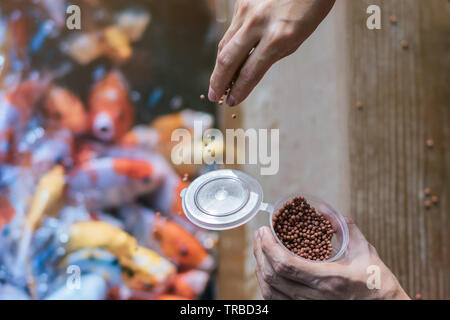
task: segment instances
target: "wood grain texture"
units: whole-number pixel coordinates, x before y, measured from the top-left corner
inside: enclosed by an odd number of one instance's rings
[[[450,119],[450,3],[446,0],[407,0],[385,1],[352,1],[348,6],[347,25],[349,39],[350,77],[350,96],[353,101],[363,101],[363,110],[354,109],[349,113],[351,186],[351,213],[370,242],[374,244],[385,263],[390,267],[411,297],[419,293],[426,299],[450,299]],[[382,7],[382,30],[369,30],[364,26],[368,15],[364,12],[371,3]],[[424,209],[424,190],[427,186],[432,189],[432,194],[439,196],[439,205]],[[430,150],[426,146],[426,139],[433,139],[434,147]],[[404,39],[408,41],[409,47],[406,51],[399,43]],[[397,24],[391,24],[388,17],[393,14],[397,17]]]

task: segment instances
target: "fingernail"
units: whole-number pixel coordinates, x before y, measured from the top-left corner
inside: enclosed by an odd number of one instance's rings
[[[209,100],[214,102],[217,101],[217,96],[214,90],[210,87],[208,92],[208,96]]]
[[[253,234],[254,241],[259,240],[258,230],[256,230]]]
[[[230,106],[234,106],[235,104],[235,97],[234,99],[233,95],[229,95],[227,100],[227,104]]]

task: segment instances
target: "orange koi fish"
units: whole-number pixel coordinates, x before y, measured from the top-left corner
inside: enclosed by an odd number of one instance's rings
[[[206,147],[204,147],[202,139],[198,141],[195,140],[194,131],[194,126],[195,122],[201,123],[203,131],[204,130],[211,128],[214,121],[212,115],[205,113],[187,109],[180,112],[161,116],[155,119],[149,126],[157,132],[158,132],[159,138],[159,142],[156,150],[162,154],[169,161],[171,161],[172,150],[180,142],[171,140],[172,133],[177,129],[186,129],[191,133],[192,139],[191,143],[193,147],[200,148],[205,152],[208,150],[214,150],[215,154],[220,155],[223,151],[223,145],[220,145],[216,142],[211,143]],[[182,164],[174,165],[174,168],[179,175],[187,174],[192,177],[197,175],[200,169],[203,168],[203,165],[189,164],[180,163]],[[188,153],[193,151],[191,149]]]
[[[141,195],[153,191],[161,183],[163,176],[155,170],[151,162],[136,159],[124,158],[105,157],[91,160],[83,163],[79,166],[71,171],[68,176],[68,195],[71,200],[82,201],[92,210],[115,206],[129,202]]]
[[[96,83],[89,97],[90,119],[90,123],[92,134],[97,138],[103,141],[117,141],[126,133],[131,129],[134,119],[134,110],[128,94],[129,89],[123,76],[119,71],[112,71],[106,75],[103,79]]]
[[[155,220],[153,232],[153,237],[159,244],[161,252],[169,259],[183,268],[197,268],[203,270],[210,270],[214,267],[214,262],[212,258],[193,235],[176,223],[160,216],[155,216]]]
[[[182,201],[180,193],[183,189],[187,187],[189,183],[182,180],[173,169],[168,161],[164,157],[157,153],[146,150],[123,148],[110,148],[107,152],[108,156],[117,157],[126,157],[140,160],[144,160],[152,164],[154,168],[154,172],[158,174],[161,178],[161,184],[146,198],[149,202],[152,208],[165,214],[174,214],[184,217],[184,214],[182,210]]]
[[[149,125],[160,134],[160,142],[165,143],[171,142],[172,132],[177,129],[182,128],[187,129],[193,131],[195,121],[201,121],[203,129],[207,129],[212,127],[214,121],[212,115],[202,112],[195,111],[187,109],[180,112],[161,116],[156,119]]]
[[[73,134],[78,135],[86,133],[89,129],[89,124],[88,115],[82,102],[76,95],[67,89],[57,86],[53,86],[49,91],[45,101],[44,108],[48,119],[59,126],[69,129]]]
[[[204,291],[206,286],[209,279],[209,276],[207,272],[199,270],[190,270],[177,274],[174,278],[172,286],[174,294],[180,296],[191,299],[194,299],[200,295]]]

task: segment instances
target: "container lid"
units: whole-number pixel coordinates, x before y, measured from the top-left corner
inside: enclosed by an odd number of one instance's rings
[[[181,193],[183,210],[187,218],[196,225],[209,230],[224,230],[237,227],[247,222],[255,216],[258,211],[262,208],[262,202],[263,194],[261,186],[254,178],[240,171],[227,169],[212,171],[200,176],[191,183],[188,188],[184,189]]]

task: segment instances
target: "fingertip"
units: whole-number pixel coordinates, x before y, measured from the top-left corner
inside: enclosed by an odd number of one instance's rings
[[[271,231],[267,226],[264,226],[259,229],[260,233],[261,240],[262,244],[263,247],[268,246],[268,247],[273,245],[276,242]]]
[[[213,88],[211,87],[210,86],[208,93],[208,99],[212,102],[217,102],[218,100],[217,95]]]
[[[232,94],[230,94],[227,99],[227,105],[231,107],[236,105],[237,104],[236,100]]]

